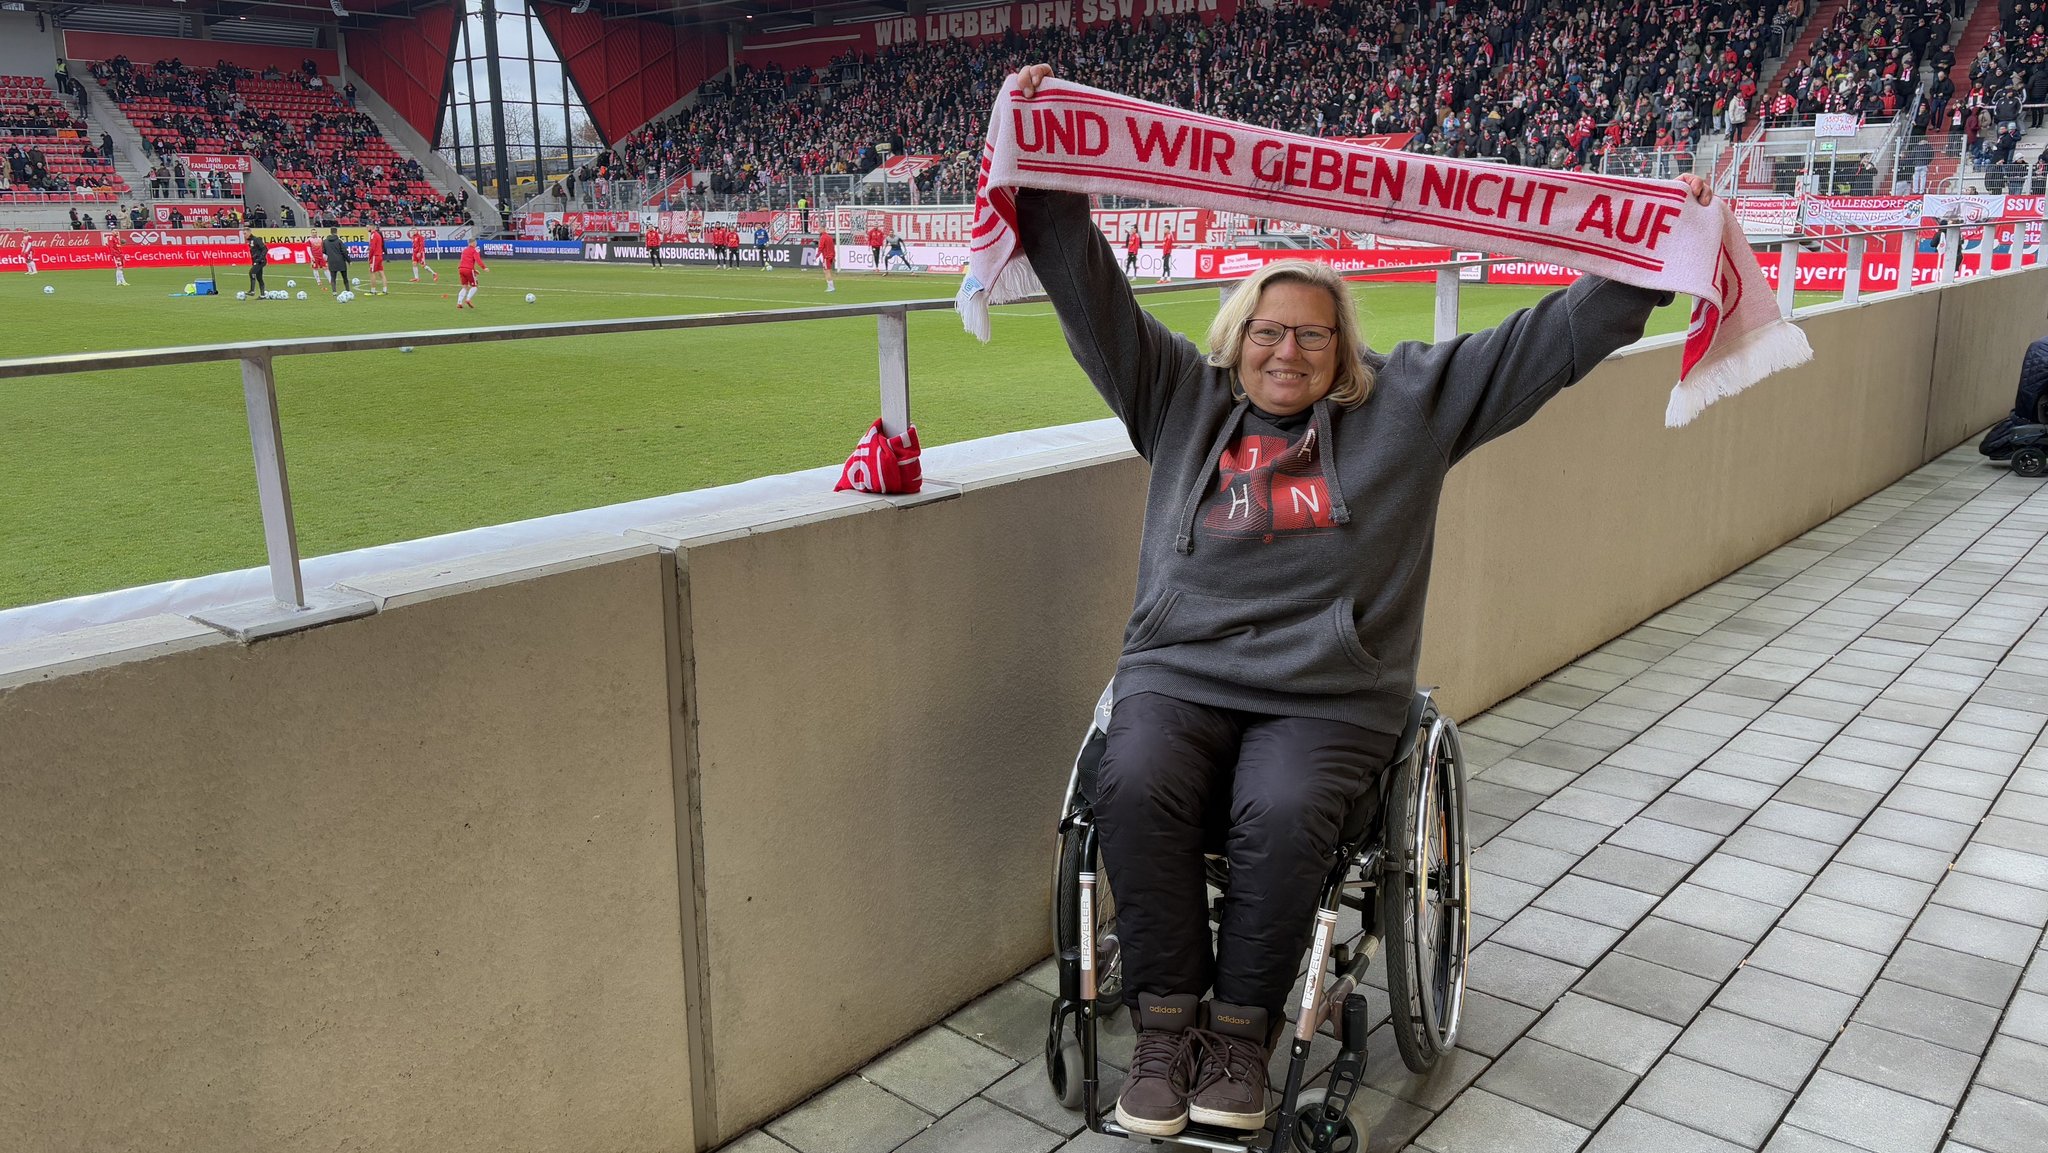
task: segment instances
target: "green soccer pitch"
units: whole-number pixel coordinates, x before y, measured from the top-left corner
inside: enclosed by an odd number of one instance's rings
[[[875,319],[859,319],[283,358],[276,363],[279,404],[302,554],[310,556],[676,492],[840,462],[878,412]],[[263,564],[264,550],[237,364],[202,365],[0,381],[0,608]],[[272,266],[270,288],[295,278],[310,300],[236,302],[245,271],[220,269],[224,297],[176,298],[191,270],[129,270],[125,289],[106,271],[0,276],[0,358],[252,340],[951,297],[956,276],[845,274],[827,296],[821,273],[499,261],[484,276],[476,310],[454,309],[454,261],[436,262],[441,282],[413,284],[401,257],[389,296],[335,303],[296,267]],[[978,345],[948,310],[910,315],[913,416],[925,446],[1108,416],[1068,355],[1048,305],[996,309],[994,342]],[[1430,335],[1434,292],[1430,285],[1360,285],[1361,315],[1375,347]],[[1146,298],[1147,307],[1173,328],[1199,338],[1218,304],[1214,287]],[[1546,290],[1466,286],[1462,327],[1483,328]],[[1652,333],[1683,329],[1688,299],[1655,315]]]

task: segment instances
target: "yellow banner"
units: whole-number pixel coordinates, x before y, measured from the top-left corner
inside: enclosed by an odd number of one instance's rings
[[[324,239],[329,230],[309,227],[291,228],[266,227],[251,230],[254,235],[270,243],[305,241],[310,237],[317,236]],[[357,241],[367,243],[369,230],[360,226],[343,226],[338,229],[338,235],[345,241]]]

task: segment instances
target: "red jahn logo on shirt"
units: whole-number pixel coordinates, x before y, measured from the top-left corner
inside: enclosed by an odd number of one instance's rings
[[[1242,435],[1218,458],[1219,484],[1201,519],[1205,536],[1272,539],[1279,536],[1320,532],[1334,528],[1328,491],[1316,454],[1315,433],[1312,428],[1293,444],[1282,438],[1252,433]]]

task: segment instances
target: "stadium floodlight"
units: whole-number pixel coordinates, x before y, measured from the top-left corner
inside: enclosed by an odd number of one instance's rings
[[[334,15],[340,18],[348,18],[350,14],[342,2],[342,0],[330,0],[330,5]]]

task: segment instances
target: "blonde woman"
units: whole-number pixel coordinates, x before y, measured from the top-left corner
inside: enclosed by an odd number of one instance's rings
[[[1136,599],[1116,670],[1116,697],[1094,810],[1118,905],[1126,994],[1139,1033],[1117,1120],[1135,1133],[1171,1137],[1190,1121],[1255,1131],[1266,1122],[1268,1059],[1346,811],[1370,801],[1402,728],[1413,689],[1437,507],[1448,469],[1476,448],[1526,422],[1544,402],[1642,334],[1651,311],[1671,297],[1589,275],[1489,330],[1439,343],[1402,342],[1383,357],[1368,351],[1347,284],[1323,263],[1276,262],[1244,283],[1218,313],[1201,350],[1138,307],[1115,254],[1079,195],[1025,190],[1016,199],[1022,248],[1051,298],[1072,353],[1151,466]],[[1209,828],[1223,827],[1232,880],[1213,952],[1206,917],[1202,845]],[[1052,71],[1036,64],[1019,74],[1027,97]],[[1690,175],[1682,178],[1702,205],[1712,192]]]

